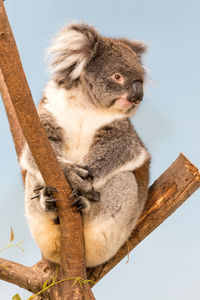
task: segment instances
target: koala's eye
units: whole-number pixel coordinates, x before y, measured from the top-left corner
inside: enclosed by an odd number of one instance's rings
[[[121,75],[119,73],[115,73],[117,74],[114,74],[115,79],[119,81],[121,79]]]
[[[124,80],[123,76],[119,73],[115,73],[112,75],[112,79],[117,82],[119,83],[123,83],[124,81]]]

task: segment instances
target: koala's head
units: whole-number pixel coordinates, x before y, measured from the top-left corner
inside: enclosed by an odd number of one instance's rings
[[[131,112],[139,103],[143,97],[143,83],[145,73],[141,63],[141,57],[146,48],[143,43],[136,41],[131,41],[124,39],[114,39],[101,36],[93,27],[82,23],[81,24],[73,23],[63,28],[57,36],[49,50],[51,57],[50,65],[54,79],[58,84],[63,85],[68,89],[80,83],[88,94],[91,102],[98,107],[112,109],[125,112]]]

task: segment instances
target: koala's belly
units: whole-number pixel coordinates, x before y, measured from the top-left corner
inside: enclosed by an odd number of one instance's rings
[[[80,144],[76,147],[75,147],[72,145],[66,145],[64,148],[64,157],[65,159],[75,163],[81,163],[81,160],[88,154],[90,147],[89,141],[87,145],[81,144]]]
[[[64,150],[63,154],[65,159],[69,160],[76,163],[80,163],[84,156],[88,154],[89,151],[94,137],[97,129],[92,122],[88,122],[88,118],[85,119],[81,120],[79,120],[75,119],[73,123],[72,123],[70,127],[69,125],[64,128]]]

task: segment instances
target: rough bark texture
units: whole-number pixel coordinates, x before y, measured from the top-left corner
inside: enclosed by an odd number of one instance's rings
[[[149,189],[149,196],[143,212],[138,222],[136,227],[128,241],[128,248],[126,242],[124,245],[112,259],[105,264],[95,268],[88,269],[88,279],[92,279],[96,283],[105,275],[131,251],[135,247],[148,235],[166,219],[196,190],[200,187],[200,174],[198,169],[193,165],[190,162],[182,153],[176,160],[154,183]],[[45,280],[50,277],[50,276],[55,269],[55,265],[49,264],[44,260],[39,262],[31,268],[28,268],[20,265],[20,270],[23,270],[23,275],[18,275],[19,271],[19,264],[11,263],[4,259],[0,259],[0,278],[18,285],[33,292],[39,291]],[[137,169],[137,176],[140,176],[141,169]],[[31,283],[27,287],[27,281],[29,277]],[[9,267],[10,273],[6,272],[5,267]],[[59,299],[58,296],[52,297],[49,299]],[[38,278],[38,282],[34,282],[34,278]],[[19,276],[20,276],[20,285],[19,282]],[[32,269],[32,275],[30,272]],[[58,291],[53,292],[57,293]]]
[[[24,134],[29,142],[32,150],[48,184],[56,187],[59,191],[60,198],[59,213],[61,216],[62,236],[63,250],[62,258],[63,262],[67,262],[63,270],[61,275],[66,278],[78,276],[85,277],[83,256],[82,237],[79,228],[82,229],[80,216],[74,213],[70,215],[66,199],[70,192],[61,170],[54,157],[52,162],[53,154],[46,137],[40,126],[39,120],[33,105],[30,94],[12,35],[5,16],[2,0],[0,0],[0,65],[2,68],[5,80],[0,76],[0,88],[6,109],[12,133],[16,148],[17,155],[20,155],[24,141],[22,132],[20,129],[16,114],[23,125]],[[148,200],[142,215],[139,220],[137,226],[128,241],[128,248],[126,243],[112,259],[104,265],[88,270],[89,278],[97,282],[119,262],[132,249],[149,234],[183,203],[200,185],[200,179],[199,170],[195,167],[181,154],[177,159],[154,183],[149,190]],[[55,275],[56,265],[48,262],[44,259],[39,262],[32,267],[27,267],[4,259],[0,259],[0,279],[16,284],[34,293],[39,292],[42,288],[44,282],[54,273]],[[82,290],[77,286],[77,290],[72,290],[68,282],[63,289],[64,284],[51,288],[49,292],[42,296],[42,299],[60,300],[63,299],[83,299]],[[136,178],[140,178],[143,173],[142,167],[135,171]],[[89,289],[85,293],[85,299],[94,299]],[[72,252],[69,247],[73,247],[73,243],[75,239],[80,240]],[[52,175],[51,169],[58,171]],[[39,154],[36,148],[41,148]],[[64,297],[61,291],[62,288],[64,292]],[[67,244],[68,239],[70,239],[69,244]],[[78,259],[76,255],[81,255]],[[70,253],[66,250],[70,249]]]
[[[190,162],[182,153],[176,160],[154,183],[149,189],[149,194],[145,208],[139,220],[135,229],[128,240],[128,248],[126,243],[110,261],[103,265],[90,270],[88,270],[88,278],[96,282],[97,282],[105,275],[119,262],[126,256],[128,252],[138,245],[141,241],[157,227],[175,211],[192,193],[200,187],[200,171],[193,165]],[[136,176],[140,176],[141,169],[138,169]]]
[[[60,278],[64,278],[79,277],[86,278],[84,258],[84,245],[82,229],[82,222],[80,214],[75,210],[70,209],[70,202],[65,200],[69,198],[71,191],[60,166],[54,154],[44,130],[41,124],[35,107],[32,98],[23,70],[17,48],[15,42],[7,17],[2,0],[0,0],[0,65],[6,86],[20,125],[24,135],[44,180],[47,186],[52,186],[56,188],[58,192],[58,214],[60,219],[61,239],[61,266],[59,274]],[[61,286],[61,293],[62,299],[83,299],[83,293],[79,284],[73,285],[73,281],[64,281]],[[74,295],[68,292],[74,292]]]
[[[44,282],[39,282],[38,278],[42,277],[41,276],[41,270],[43,267],[41,262],[39,268],[34,267],[28,267],[8,260],[0,258],[0,279],[4,279],[6,281],[17,285],[31,292],[36,293],[43,288],[42,287],[42,286]],[[49,276],[48,272],[45,273],[45,269],[44,268],[44,274],[46,274],[46,280]]]
[[[10,121],[9,123],[11,134],[12,134],[15,145],[15,149],[18,157],[20,156],[25,140],[20,126],[14,109],[10,97],[9,93],[3,78],[3,75],[0,68],[0,92],[2,95],[2,97],[4,104],[7,116]]]
[[[15,148],[17,155],[18,161],[21,154],[21,152],[25,143],[25,139],[21,128],[16,115],[9,93],[4,80],[3,75],[0,68],[0,93],[2,96],[3,101],[7,116],[8,117],[10,130],[12,135],[15,146]],[[26,172],[22,170],[21,169],[23,180],[24,183]]]

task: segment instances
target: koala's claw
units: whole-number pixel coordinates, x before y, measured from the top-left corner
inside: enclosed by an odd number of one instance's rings
[[[70,207],[76,206],[80,200],[80,198],[76,198],[73,202]]]
[[[100,193],[96,191],[93,189],[87,193],[83,193],[83,194],[88,200],[92,202],[96,202],[100,201]]]
[[[48,206],[46,203],[45,210],[46,212],[55,211],[57,211],[57,208],[54,206]]]
[[[31,198],[32,201],[34,199],[40,197],[40,194],[38,194],[36,195],[32,197]],[[34,189],[34,191],[35,191],[35,190]]]
[[[56,188],[48,186],[47,186],[45,187],[44,188],[44,195],[47,196],[51,196],[53,192],[58,192]]]
[[[70,193],[69,199],[71,199],[75,197],[76,199],[79,195],[80,197],[80,191],[79,191],[76,189],[74,189],[71,194]]]
[[[89,207],[88,200],[83,196],[79,196],[79,197],[75,199],[71,206],[72,207],[76,206],[76,210],[79,211],[85,210]]]
[[[87,193],[88,192],[81,192],[80,190],[76,189],[74,189],[71,194],[69,198],[70,199],[75,198],[79,198],[77,197],[83,196],[88,200],[92,202],[96,202],[100,201],[100,193],[94,190],[91,190],[91,191]]]
[[[86,165],[82,166],[83,165],[77,165],[78,168],[82,168],[80,169],[85,171],[85,172],[84,176],[79,175],[84,179],[87,179],[85,178],[92,180],[94,179],[93,173],[91,168],[90,167]]]
[[[57,210],[56,205],[56,201],[59,201],[53,197],[53,193],[56,192],[58,192],[56,188],[47,186],[40,186],[38,187],[37,187],[32,191],[37,192],[39,193],[32,197],[31,198],[32,200],[36,198],[39,198],[40,202],[42,207],[46,212],[55,211]]]
[[[77,207],[77,211],[81,211],[85,209],[87,207],[83,204],[81,204]]]
[[[55,202],[59,201],[57,200],[59,199],[49,198],[51,199],[46,199],[46,202],[50,203]]]
[[[44,194],[46,194],[54,192],[58,192],[56,188],[48,186],[44,187],[45,186],[40,186],[38,187],[33,190],[34,192],[39,191],[43,189],[44,189]],[[38,195],[40,196],[39,193]]]
[[[92,197],[91,201],[98,201],[96,202],[100,201],[100,193],[96,191],[93,190],[92,193]]]
[[[53,211],[57,211],[56,203],[57,199],[51,198],[46,198],[45,201],[45,210],[46,212]]]
[[[40,190],[44,188],[44,186],[40,186],[38,187],[33,190],[35,192]]]

